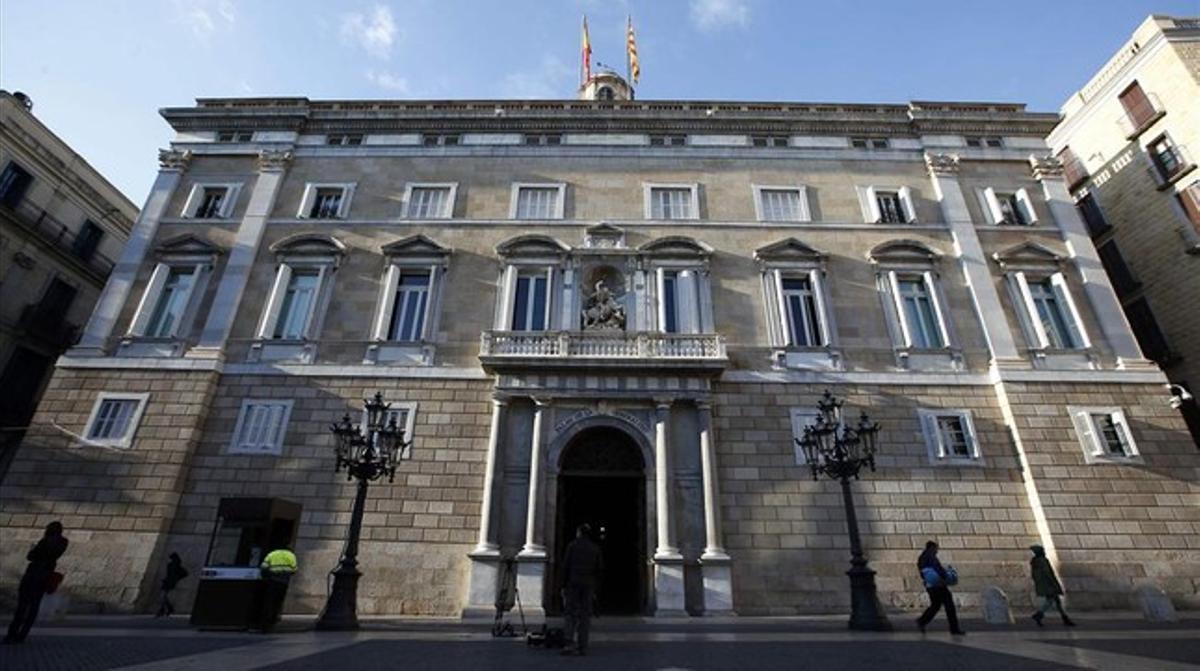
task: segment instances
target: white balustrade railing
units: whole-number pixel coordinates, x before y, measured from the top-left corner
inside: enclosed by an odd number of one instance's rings
[[[724,359],[726,355],[723,337],[716,334],[682,334],[647,332],[628,333],[624,332],[531,332],[487,331],[482,334],[480,356],[493,357],[547,357],[564,358],[571,357],[601,359]]]

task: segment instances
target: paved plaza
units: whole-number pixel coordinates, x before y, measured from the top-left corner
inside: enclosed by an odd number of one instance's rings
[[[516,669],[720,670],[869,669],[944,669],[1046,671],[1054,669],[1097,669],[1117,671],[1169,671],[1200,668],[1200,619],[1171,624],[1150,624],[1132,617],[1083,616],[1078,627],[1068,631],[1055,623],[1041,630],[1031,626],[996,627],[968,620],[969,636],[955,639],[935,625],[923,636],[903,617],[893,618],[901,630],[886,634],[847,632],[838,618],[758,618],[686,620],[601,619],[594,628],[592,648],[585,658],[563,658],[555,651],[528,647],[521,639],[492,639],[486,626],[434,620],[370,620],[360,632],[312,632],[310,619],[289,619],[275,635],[194,631],[181,617],[168,622],[141,617],[78,618],[37,629],[24,646],[0,646],[0,669],[7,671],[128,669],[185,671],[194,669],[306,671],[350,667],[360,670],[404,668],[408,671],[468,669],[476,671]]]

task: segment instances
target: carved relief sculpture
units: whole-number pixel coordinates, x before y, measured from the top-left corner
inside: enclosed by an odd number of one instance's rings
[[[583,313],[583,320],[584,330],[624,330],[626,322],[625,309],[615,298],[602,279],[595,283],[595,290],[588,298],[586,307]]]

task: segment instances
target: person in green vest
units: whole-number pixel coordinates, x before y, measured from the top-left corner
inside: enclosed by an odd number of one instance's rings
[[[1030,559],[1031,573],[1036,595],[1043,598],[1043,602],[1039,608],[1032,617],[1039,627],[1043,626],[1042,620],[1051,607],[1056,607],[1065,626],[1075,626],[1063,607],[1061,597],[1065,593],[1050,562],[1046,556],[1044,547],[1040,545],[1034,545],[1030,548],[1034,556]]]
[[[298,569],[296,555],[285,545],[269,552],[260,565],[264,582],[262,597],[262,608],[260,612],[260,627],[265,634],[271,632],[278,621],[291,577]]]

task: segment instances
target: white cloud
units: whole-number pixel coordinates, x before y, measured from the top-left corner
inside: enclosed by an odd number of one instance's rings
[[[206,42],[211,35],[219,29],[227,29],[233,26],[237,20],[233,5],[229,0],[173,0],[177,20],[187,26],[198,40]]]
[[[574,70],[554,55],[545,54],[538,68],[513,72],[505,76],[502,81],[503,91],[499,94],[507,98],[530,99],[564,99],[573,98],[575,93]]]
[[[407,78],[384,72],[369,71],[365,74],[368,80],[380,88],[397,94],[406,96],[411,94],[411,89]]]
[[[370,54],[380,58],[387,58],[396,39],[397,28],[390,8],[384,5],[375,5],[368,14],[353,12],[343,15],[340,32],[343,39],[362,48]]]
[[[748,24],[750,16],[749,0],[690,0],[690,17],[699,29],[706,31],[715,30],[730,27],[743,27]]]

